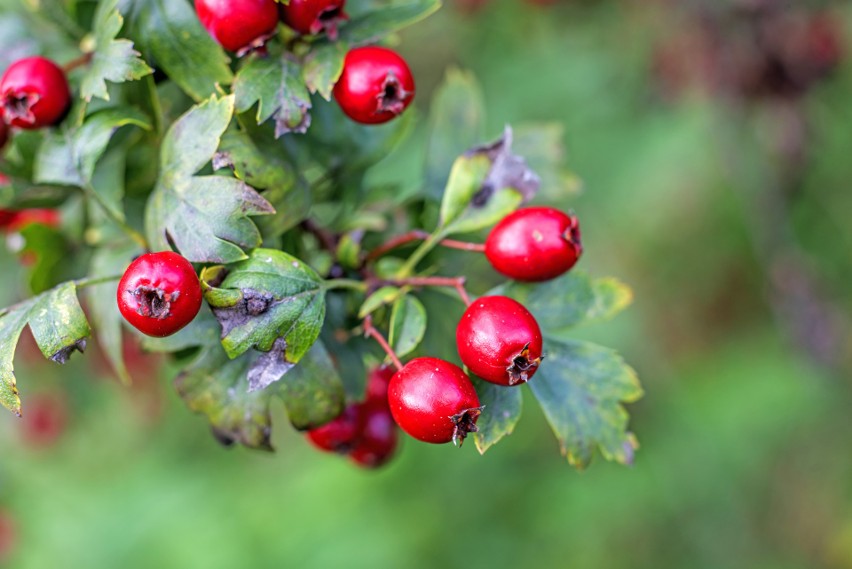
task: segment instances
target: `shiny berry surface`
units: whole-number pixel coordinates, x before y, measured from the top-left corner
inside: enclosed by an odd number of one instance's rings
[[[200,21],[211,36],[223,47],[240,55],[254,48],[260,47],[275,32],[278,22],[278,4],[273,0],[195,0],[195,8]]]
[[[351,460],[360,466],[367,468],[377,468],[387,463],[393,456],[398,444],[398,428],[387,406],[386,401],[376,400],[369,401],[362,405],[363,423],[359,439],[350,453]]]
[[[360,404],[353,404],[348,406],[340,416],[331,422],[315,429],[308,431],[307,438],[315,447],[323,451],[344,454],[348,453],[354,446],[361,433],[363,415]]]
[[[485,254],[494,269],[513,280],[533,282],[550,280],[563,274],[574,266],[583,252],[579,223],[576,217],[552,208],[542,207],[530,207],[513,212],[497,224],[490,233],[486,241]]]
[[[10,65],[0,80],[0,105],[6,122],[10,125],[24,129],[36,129],[57,124],[65,115],[71,103],[71,92],[64,71],[51,60],[41,57],[31,57],[19,60]]]
[[[387,122],[402,113],[414,99],[415,85],[410,69],[404,59],[394,51],[381,47],[370,46],[353,49],[347,53],[342,74],[334,89],[334,97],[344,113],[354,121],[364,124],[378,124]]]
[[[198,278],[190,262],[175,252],[160,252],[142,255],[130,264],[119,283],[117,294],[117,299],[120,312],[130,324],[146,335],[157,337],[163,337],[173,334],[191,322],[199,311],[202,299],[202,293]]]
[[[332,40],[336,39],[339,25],[349,19],[344,10],[345,0],[290,0],[289,4],[281,4],[279,8],[282,21],[288,26],[302,35],[313,35],[324,33]]]
[[[461,444],[468,433],[476,431],[476,421],[481,411],[478,396],[467,374],[459,367],[451,363],[437,358],[425,357],[412,360],[392,377],[388,394],[391,411],[394,419],[401,429],[414,438],[425,442],[439,444],[451,442]]]
[[[543,341],[539,326],[532,314],[522,305],[513,299],[502,296],[487,296],[475,300],[463,315],[457,327],[457,347],[462,360],[472,373],[490,382],[502,385],[516,385],[528,381],[535,373],[541,361]]]
[[[366,389],[366,401],[379,402],[387,406],[388,402],[388,389],[390,381],[395,373],[395,370],[389,366],[382,366],[372,370],[368,377]]]

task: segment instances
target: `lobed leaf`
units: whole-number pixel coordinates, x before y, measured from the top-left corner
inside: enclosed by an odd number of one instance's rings
[[[326,42],[315,45],[305,59],[303,71],[303,77],[308,90],[313,94],[320,94],[327,102],[331,100],[333,88],[342,74],[344,61],[348,48],[347,42],[339,41]]]
[[[520,387],[507,387],[494,384],[472,375],[472,379],[481,403],[484,408],[477,422],[478,431],[473,434],[474,441],[479,452],[483,454],[492,446],[497,443],[504,437],[511,434],[520,418],[522,410],[522,393]]]
[[[213,158],[222,136],[231,121],[234,108],[234,96],[214,97],[191,109],[173,124],[165,136],[161,151],[161,169],[158,182],[150,197],[146,211],[146,228],[150,245],[153,250],[163,250],[171,248],[170,240],[183,256],[193,262],[230,263],[247,258],[244,249],[251,249],[261,244],[260,232],[248,216],[274,213],[272,206],[253,189],[238,179],[221,176],[194,176],[196,172]]]
[[[123,25],[124,19],[117,8],[118,0],[100,0],[94,19],[95,46],[90,63],[80,85],[81,96],[88,102],[94,97],[109,100],[106,81],[117,83],[138,80],[154,71],[140,58],[140,54],[134,48],[133,42],[125,39],[115,40]]]
[[[21,403],[18,393],[13,363],[16,345],[25,326],[29,326],[42,353],[46,358],[61,364],[65,364],[73,351],[84,351],[90,331],[89,326],[76,294],[76,285],[72,282],[68,282],[7,309],[0,310],[0,403],[14,413],[21,416]]]
[[[312,106],[309,93],[303,77],[301,64],[286,53],[278,57],[266,57],[252,56],[240,70],[234,82],[234,91],[237,111],[241,113],[248,111],[257,103],[258,107],[256,118],[257,124],[263,124],[272,117],[275,122],[275,134],[276,138],[290,132],[302,133],[306,132],[311,122],[310,110]]]
[[[206,288],[205,295],[222,327],[222,344],[229,357],[234,358],[253,348],[265,353],[275,349],[281,353],[283,363],[291,366],[299,362],[318,338],[325,314],[325,293],[322,279],[309,267],[297,259],[281,251],[268,249],[256,249],[247,260],[234,264],[220,283],[214,282],[224,275],[224,268],[206,270],[202,275]]]
[[[560,444],[562,452],[571,464],[581,469],[589,464],[597,447],[606,459],[625,464],[632,464],[638,444],[633,434],[627,431],[629,417],[622,404],[634,402],[642,397],[643,392],[635,373],[613,350],[589,343],[574,341],[560,342],[549,340],[546,347],[546,358],[535,376],[528,384],[543,410]]]

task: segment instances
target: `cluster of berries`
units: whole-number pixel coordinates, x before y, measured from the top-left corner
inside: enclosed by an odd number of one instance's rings
[[[286,5],[277,3],[273,0],[235,0],[228,2],[217,0],[196,0],[195,5],[200,21],[214,39],[227,50],[236,52],[239,57],[252,51],[263,52],[266,42],[275,35],[280,20],[300,35],[311,36],[324,33],[331,41],[337,38],[338,26],[348,18],[344,10],[346,0],[292,0]],[[381,124],[389,121],[403,112],[414,99],[415,85],[411,71],[404,59],[393,50],[375,46],[353,48],[346,54],[342,73],[333,91],[335,99],[345,114],[354,121],[364,124]]]

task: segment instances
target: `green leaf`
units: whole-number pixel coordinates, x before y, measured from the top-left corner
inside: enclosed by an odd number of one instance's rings
[[[251,56],[239,71],[234,83],[234,90],[237,112],[244,113],[258,103],[258,111],[256,117],[257,124],[262,124],[271,118],[275,119],[275,134],[276,138],[290,132],[302,133],[306,132],[311,122],[310,110],[312,106],[309,93],[303,77],[301,65],[287,54],[277,57],[269,57]]]
[[[638,444],[633,434],[627,431],[629,417],[622,404],[634,402],[643,396],[643,392],[635,372],[612,350],[589,343],[575,341],[563,342],[549,341],[546,346],[546,358],[533,379],[528,384],[541,406],[570,464],[582,469],[589,464],[597,447],[607,460],[614,460],[623,464],[631,464]]]
[[[11,307],[0,310],[0,403],[15,414],[21,415],[21,404],[18,394],[13,362],[16,345],[25,326],[29,326],[43,355],[47,358],[61,364],[65,364],[74,350],[84,351],[90,331],[88,323],[76,295],[76,284],[69,282]]]
[[[424,305],[416,298],[410,294],[396,300],[393,305],[390,321],[389,343],[394,349],[397,355],[401,358],[413,352],[423,340],[426,331],[427,321],[427,315]]]
[[[262,191],[262,195],[276,210],[276,215],[260,217],[256,222],[265,239],[279,236],[305,219],[309,213],[311,202],[309,187],[302,179],[298,178],[292,166],[284,160],[272,147],[258,143],[243,131],[229,131],[224,136],[214,160],[214,168],[230,167],[237,178]]]
[[[592,279],[587,273],[574,270],[553,280],[541,283],[531,283],[509,282],[490,291],[488,295],[503,295],[511,297],[527,307],[537,320],[545,336],[560,336],[576,326],[598,320],[609,319],[627,307],[632,302],[632,291],[628,286],[613,278]]]
[[[419,21],[437,11],[441,6],[441,0],[404,0],[383,5],[374,10],[354,18],[340,29],[340,39],[354,45],[361,45],[375,43],[390,34],[398,31]]]
[[[221,176],[193,176],[196,172],[211,160],[232,117],[234,101],[233,95],[220,98],[214,97],[190,110],[174,123],[166,134],[161,149],[161,170],[157,185],[150,197],[146,211],[146,228],[151,250],[165,250],[170,248],[169,239],[173,242],[182,255],[194,262],[229,263],[245,259],[244,249],[251,249],[261,244],[260,232],[247,216],[274,213],[273,207],[253,189],[237,179]]]
[[[117,83],[136,80],[154,71],[140,58],[140,54],[135,50],[133,42],[125,39],[115,40],[123,25],[123,18],[117,9],[118,0],[101,0],[94,18],[95,46],[91,61],[81,81],[80,94],[88,102],[94,97],[109,100],[106,81]]]
[[[123,318],[114,299],[116,295],[117,280],[91,286],[84,292],[95,329],[99,346],[116,374],[123,383],[128,384],[132,381],[123,360],[122,328]],[[105,277],[116,275],[122,275],[133,258],[141,252],[136,244],[124,241],[108,246],[98,247],[92,257],[89,273],[90,278]]]
[[[203,304],[198,314],[191,323],[173,335],[161,338],[139,335],[142,347],[146,351],[162,353],[172,353],[198,347],[220,346],[221,326],[211,310],[207,304]]]
[[[36,156],[34,166],[34,181],[38,183],[48,183],[84,187],[91,184],[96,164],[105,151],[111,139],[119,128],[130,125],[148,130],[152,127],[145,114],[136,109],[127,107],[103,109],[88,116],[82,126],[59,132],[50,133],[45,136]],[[123,216],[122,212],[116,211]]]
[[[316,44],[305,58],[303,73],[305,83],[309,91],[314,94],[318,93],[327,101],[331,100],[332,91],[342,72],[345,56],[348,50],[348,45],[342,41],[336,41]]]
[[[322,279],[309,267],[297,259],[281,251],[266,249],[256,249],[247,260],[237,263],[231,267],[221,284],[209,286],[210,278],[220,278],[224,268],[207,270],[201,275],[207,284],[205,297],[222,325],[222,344],[230,358],[234,358],[253,348],[263,352],[270,352],[280,338],[287,344],[282,348],[284,361],[291,366],[299,362],[319,336],[325,314],[325,297]]]
[[[458,158],[452,168],[440,210],[440,231],[445,235],[475,231],[493,225],[524,202],[532,198],[538,190],[540,183],[538,176],[527,167],[525,161],[511,152],[512,140],[512,131],[508,126],[503,137],[490,145],[474,148]]]
[[[453,68],[447,71],[444,81],[438,88],[432,100],[430,113],[429,136],[426,161],[426,193],[438,201],[448,181],[448,175],[457,157],[483,139],[485,117],[484,100],[481,88],[472,73]]]
[[[385,286],[372,293],[363,303],[358,313],[359,320],[371,314],[383,306],[394,303],[404,292],[397,287]]]
[[[512,433],[521,415],[523,398],[520,387],[506,387],[487,382],[475,376],[471,376],[481,404],[484,408],[477,422],[478,431],[473,435],[476,446],[480,454],[484,454],[489,448],[498,442],[504,437]]]
[[[217,84],[224,85],[230,84],[233,79],[226,54],[203,28],[189,3],[183,0],[146,0],[137,4],[136,11],[139,21],[138,40],[150,53],[167,75],[197,102],[207,99],[215,90]]]

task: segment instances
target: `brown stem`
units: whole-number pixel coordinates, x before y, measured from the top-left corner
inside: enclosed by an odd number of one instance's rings
[[[406,277],[408,278],[379,280],[373,283],[376,287],[387,286],[435,287],[446,287],[455,289],[466,306],[471,306],[471,300],[465,286],[466,282],[466,277]]]
[[[416,241],[422,241],[429,238],[430,234],[423,230],[413,230],[390,239],[386,242],[373,250],[366,256],[366,262],[374,261],[391,251],[403,245]],[[484,252],[485,248],[484,244],[473,243],[448,239],[444,239],[439,244],[444,247],[472,252]]]
[[[63,67],[64,73],[69,73],[78,68],[89,64],[93,57],[93,53],[89,52],[84,54],[77,58],[67,63]]]
[[[306,219],[299,225],[306,231],[317,238],[322,247],[334,255],[337,250],[337,237],[331,232],[321,227],[313,219]]]
[[[382,348],[392,361],[398,371],[403,368],[402,364],[395,352],[381,333],[373,326],[372,319],[372,315],[368,315],[364,320],[363,327],[365,336],[373,338]]]

